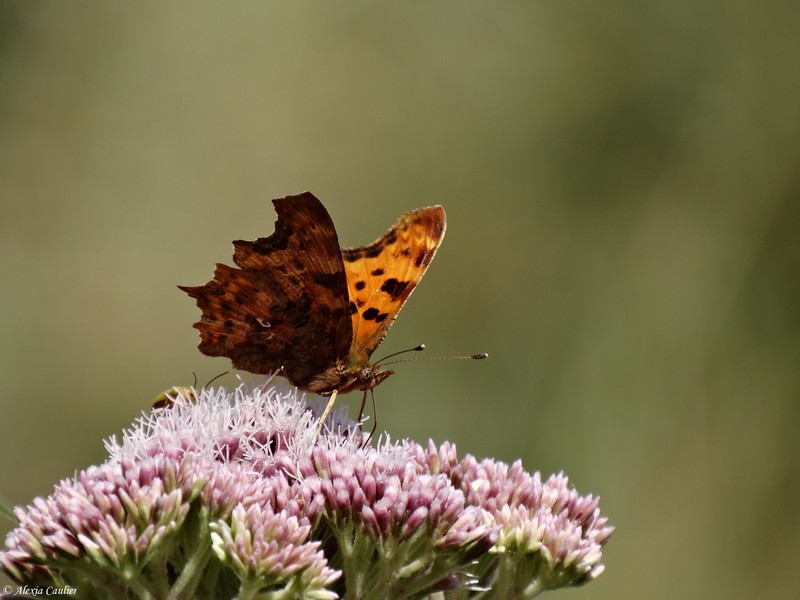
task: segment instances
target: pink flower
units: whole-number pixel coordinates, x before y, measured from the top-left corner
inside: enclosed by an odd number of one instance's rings
[[[317,419],[322,403],[276,387],[248,390],[243,385],[233,391],[205,389],[178,397],[174,404],[142,416],[117,440],[106,441],[110,459],[57,484],[52,495],[15,510],[20,524],[7,536],[0,567],[18,583],[77,587],[79,595],[107,595],[111,590],[126,597],[211,596],[255,597],[266,591],[325,600],[339,595],[362,598],[419,597],[445,590],[460,590],[460,598],[479,593],[488,598],[529,597],[548,589],[589,582],[603,572],[602,549],[613,531],[599,511],[597,497],[578,495],[562,473],[542,482],[539,473],[528,473],[518,461],[511,465],[467,456],[459,460],[455,446],[386,441],[365,449],[358,425],[336,410],[317,440]]]

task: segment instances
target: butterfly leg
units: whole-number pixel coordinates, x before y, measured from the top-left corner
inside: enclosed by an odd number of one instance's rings
[[[315,441],[319,438],[323,425],[335,402],[336,398],[338,394],[338,390],[333,390],[329,400],[319,420],[318,426],[315,437]]]
[[[357,420],[356,420],[359,425],[361,424],[365,406],[367,398],[368,390],[365,390],[364,393],[361,404]]]
[[[283,366],[272,373],[262,385],[258,388],[261,393],[265,392],[266,389],[283,370]]]
[[[361,449],[367,447],[371,440],[377,428],[377,410],[375,401],[374,396],[374,392],[371,388],[369,391],[371,395],[372,404],[373,408],[374,422],[373,427],[369,434],[362,444]],[[366,390],[362,403],[361,411],[363,414],[364,403],[365,405],[367,392]],[[361,422],[361,414],[359,417],[359,425]]]

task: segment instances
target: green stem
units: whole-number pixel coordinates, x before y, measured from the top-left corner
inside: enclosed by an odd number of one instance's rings
[[[342,524],[331,521],[330,527],[337,540],[339,552],[342,560],[342,568],[346,589],[344,598],[355,600],[365,600],[374,588],[375,581],[372,572],[375,565],[374,555],[374,545],[369,535],[364,531],[356,527],[351,523]]]
[[[515,563],[508,554],[504,554],[499,557],[498,566],[494,584],[487,594],[486,598],[498,598],[500,599],[513,597],[512,592],[515,580],[513,567]]]
[[[240,587],[238,594],[236,596],[236,600],[253,600],[257,595],[260,588],[258,584],[251,581],[242,581]]]
[[[212,553],[208,515],[206,509],[201,509],[197,519],[198,523],[196,535],[194,541],[195,548],[183,570],[170,591],[168,598],[174,600],[193,598],[196,590],[205,573],[205,570]]]
[[[533,598],[547,589],[541,580],[537,578],[532,580],[523,592],[523,597],[527,599]]]
[[[155,596],[150,591],[139,579],[138,576],[134,576],[127,579],[128,586],[135,594],[138,599],[143,600],[154,600]]]

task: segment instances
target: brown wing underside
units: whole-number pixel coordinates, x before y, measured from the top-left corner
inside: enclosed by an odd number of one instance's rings
[[[213,279],[201,287],[179,287],[195,299],[202,312],[201,320],[195,324],[201,335],[200,350],[207,355],[229,357],[236,369],[265,374],[282,367],[286,375],[295,385],[301,386],[348,354],[352,338],[352,326],[349,316],[346,278],[337,236],[332,220],[320,201],[309,192],[272,201],[278,215],[273,235],[253,241],[235,241],[234,261],[239,268],[218,264]]]
[[[440,205],[406,212],[381,238],[366,246],[342,250],[347,280],[353,336],[350,359],[364,364],[386,335],[402,307],[424,274],[443,239],[446,227],[445,211]]]

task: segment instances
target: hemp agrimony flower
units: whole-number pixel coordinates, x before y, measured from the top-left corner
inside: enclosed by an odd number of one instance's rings
[[[602,549],[613,530],[599,512],[597,497],[578,495],[562,473],[543,481],[538,473],[528,473],[520,465],[458,456],[454,446],[385,441],[363,448],[364,434],[339,408],[329,416],[319,440],[315,435],[322,402],[283,388],[252,389],[241,386],[230,393],[223,389],[175,390],[175,402],[139,418],[121,437],[107,440],[108,460],[56,485],[52,495],[15,510],[19,522],[0,553],[0,568],[20,584],[76,588],[78,597],[119,598],[418,598],[440,592],[449,598],[530,598],[545,590],[586,583],[603,572]]]

